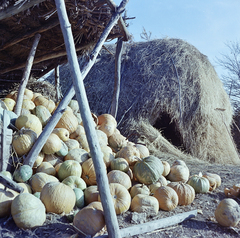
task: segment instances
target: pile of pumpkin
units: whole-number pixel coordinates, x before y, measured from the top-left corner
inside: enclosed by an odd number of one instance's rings
[[[22,165],[24,158],[33,146],[41,132],[48,122],[57,105],[51,100],[26,88],[21,115],[17,117],[12,111],[15,104],[17,92],[12,92],[3,100],[8,110],[10,119],[16,128],[13,136],[12,147],[19,158],[19,162],[13,173],[2,171],[1,173],[19,183],[24,189],[24,193],[19,194],[10,189],[6,189],[0,183],[0,218],[11,214],[18,228],[26,229],[42,225],[46,219],[46,213],[67,214],[74,214],[73,225],[85,234],[94,235],[105,226],[104,214],[99,194],[93,162],[76,100],[71,100],[56,127],[50,135],[37,158],[32,168],[27,165]],[[130,210],[134,212],[145,212],[155,216],[161,210],[170,211],[177,207],[191,204],[195,198],[195,193],[206,193],[215,189],[221,185],[221,178],[216,174],[208,173],[190,176],[188,167],[183,160],[177,160],[171,165],[167,162],[150,154],[146,146],[128,141],[118,130],[116,119],[109,114],[104,114],[97,117],[93,113],[93,118],[106,169],[110,191],[114,203],[114,207],[117,215]],[[231,205],[239,210],[238,205],[231,203],[228,207],[224,206],[216,209],[216,220],[223,225],[229,220],[226,215],[226,209],[232,209]]]

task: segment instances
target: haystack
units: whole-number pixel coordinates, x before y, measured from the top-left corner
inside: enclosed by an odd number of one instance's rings
[[[143,141],[153,151],[159,150],[176,156],[183,157],[188,153],[193,157],[210,162],[239,164],[240,160],[231,135],[232,110],[228,96],[224,90],[222,84],[208,58],[187,42],[179,39],[160,39],[146,42],[126,44],[122,58],[121,87],[117,119],[119,131],[133,141]],[[108,113],[113,93],[114,77],[114,45],[107,45],[108,51],[103,49],[97,62],[84,81],[91,110],[97,114]],[[71,76],[66,66],[60,69],[62,89],[67,89],[67,85],[63,83]]]

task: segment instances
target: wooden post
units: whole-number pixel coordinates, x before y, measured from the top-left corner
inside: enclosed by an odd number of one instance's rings
[[[56,99],[58,103],[60,99],[60,92],[59,85],[60,87],[59,72],[59,64],[55,69],[55,83],[56,95]]]
[[[114,87],[114,91],[111,105],[111,109],[110,113],[115,119],[117,115],[118,106],[118,102],[120,91],[121,72],[121,60],[123,44],[122,38],[118,38],[116,49],[115,64],[115,76]]]
[[[29,77],[31,70],[33,62],[37,47],[38,44],[41,36],[40,34],[36,34],[35,38],[34,39],[33,45],[28,57],[22,80],[18,91],[17,100],[14,112],[15,112],[17,116],[19,116],[21,112],[22,107],[23,97],[26,86],[28,82]]]
[[[79,66],[75,49],[75,46],[71,29],[67,14],[64,0],[55,0],[57,8],[60,24],[63,34],[68,57],[68,61],[70,66],[74,86],[84,127],[86,134],[89,146],[95,169],[99,192],[100,194],[105,216],[106,225],[108,230],[109,237],[116,238],[120,238],[119,228],[113,202],[108,184],[108,180],[101,150],[96,133],[89,106],[83,82],[83,78]],[[119,18],[121,13],[117,11],[112,18],[116,18],[116,22]],[[127,2],[128,1],[122,1],[120,8],[122,10]],[[94,51],[90,58],[94,58]]]
[[[5,187],[9,187],[8,188],[13,190],[19,193],[22,193],[24,190],[24,188],[19,185],[19,184],[15,182],[11,179],[7,177],[2,174],[0,174],[0,183],[4,185]]]

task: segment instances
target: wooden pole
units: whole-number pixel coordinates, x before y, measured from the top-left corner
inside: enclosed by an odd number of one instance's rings
[[[24,190],[24,188],[22,187],[17,183],[11,179],[7,177],[2,174],[0,174],[0,183],[2,184],[6,187],[8,187],[8,188],[13,190],[19,193],[22,193]]]
[[[106,224],[108,231],[109,237],[116,238],[120,238],[119,228],[113,202],[108,184],[108,180],[101,150],[96,133],[94,124],[92,120],[91,112],[89,106],[83,82],[83,78],[80,70],[78,62],[70,23],[69,22],[67,14],[64,0],[55,0],[61,28],[63,33],[66,48],[68,57],[68,61],[70,66],[74,87],[79,105],[80,111],[90,150],[94,165],[98,187],[104,211]],[[112,18],[116,18],[116,22],[119,18],[121,13],[117,11],[118,14],[114,14]],[[127,1],[122,1],[120,7],[120,11],[124,8]],[[94,59],[94,52],[90,57],[90,59]]]
[[[18,117],[20,115],[22,107],[23,97],[26,86],[27,85],[31,70],[34,58],[39,41],[41,36],[40,34],[36,34],[36,35],[34,39],[33,45],[28,57],[22,80],[21,81],[18,92],[17,99],[17,100],[14,111]]]
[[[56,96],[56,101],[59,102],[60,98],[60,91],[59,86],[60,88],[60,82],[59,77],[60,79],[59,74],[59,64],[55,69],[55,82]]]

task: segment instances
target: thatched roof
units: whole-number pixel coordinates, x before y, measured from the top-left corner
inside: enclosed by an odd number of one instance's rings
[[[4,0],[0,2],[0,85],[4,86],[8,83],[18,82],[21,80],[28,56],[32,46],[35,34],[40,32],[41,38],[37,48],[34,64],[32,68],[32,73],[34,77],[40,77],[58,65],[67,61],[64,42],[58,19],[54,0]],[[72,29],[78,56],[82,55],[90,49],[95,44],[113,14],[108,0],[67,0],[65,1],[69,19]],[[125,33],[116,25],[111,32],[107,39],[113,39]]]

